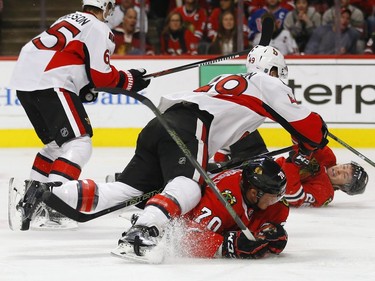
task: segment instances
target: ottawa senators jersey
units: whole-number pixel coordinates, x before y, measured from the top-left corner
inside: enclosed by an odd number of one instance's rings
[[[223,240],[223,234],[228,231],[239,230],[237,225],[227,210],[217,198],[213,191],[209,188],[206,188],[205,193],[198,205],[191,211],[184,215],[184,219],[187,220],[187,225],[190,230],[184,238],[184,243],[190,255],[198,257],[213,257]],[[229,170],[216,175],[213,179],[221,193],[227,201],[232,207],[250,231],[255,232],[266,222],[271,222],[284,225],[289,214],[289,206],[283,201],[278,202],[270,206],[265,210],[255,210],[247,206],[243,199],[240,186],[242,175],[242,170]],[[194,243],[189,243],[189,241],[194,241]]]
[[[11,81],[11,86],[18,90],[29,91],[60,87],[78,94],[81,89],[90,82],[92,86],[101,87],[115,87],[119,82],[120,77],[119,73],[110,63],[110,57],[114,50],[113,34],[106,24],[97,19],[94,15],[88,13],[76,12],[64,16],[60,18],[47,30],[38,35],[25,45],[22,49],[15,67]]]
[[[214,153],[220,149],[228,147],[240,139],[245,132],[253,132],[268,118],[277,122],[287,130],[290,134],[307,147],[318,147],[321,143],[324,137],[322,132],[323,122],[321,117],[316,113],[312,112],[307,108],[297,104],[292,90],[279,79],[268,75],[260,71],[249,73],[235,75],[231,74],[220,76],[214,79],[208,84],[193,91],[185,91],[163,96],[160,102],[159,107],[161,111],[165,111],[170,107],[177,103],[188,102],[197,104],[200,110],[208,111],[213,117],[209,131],[208,146],[208,154],[209,158],[213,157]]]
[[[327,168],[336,165],[336,158],[332,150],[327,146],[322,149],[317,150],[313,155],[309,165],[301,169],[292,163],[288,161],[283,157],[281,157],[276,160],[285,172],[287,178],[287,182],[285,198],[291,206],[298,207],[304,206],[319,207],[329,204],[334,199],[334,189],[327,173]]]

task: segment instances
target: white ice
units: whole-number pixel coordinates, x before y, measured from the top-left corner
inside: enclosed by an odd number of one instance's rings
[[[256,281],[267,280],[325,280],[350,281],[375,280],[375,167],[371,166],[346,149],[334,149],[340,163],[348,162],[353,159],[363,165],[370,175],[370,181],[364,194],[355,196],[349,196],[338,191],[334,200],[328,207],[319,209],[292,209],[286,225],[289,236],[288,244],[282,255],[258,260],[212,260],[177,258],[168,258],[165,263],[158,265],[135,264],[113,257],[108,253],[117,246],[117,241],[127,223],[117,212],[79,225],[79,229],[74,231],[36,231],[14,232],[9,229],[7,219],[8,182],[10,177],[27,178],[35,154],[38,149],[0,149],[0,281],[18,280],[37,281],[74,281],[79,280],[102,281],[118,281],[122,280],[147,281],[155,280],[162,281],[180,281],[213,280],[217,281],[240,280],[252,280]],[[95,148],[92,158],[84,170],[82,177],[103,181],[106,175],[123,170],[134,149],[116,148]],[[369,158],[375,160],[375,149],[358,149]]]

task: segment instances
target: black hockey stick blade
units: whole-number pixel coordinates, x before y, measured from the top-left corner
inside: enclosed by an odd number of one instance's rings
[[[352,152],[363,160],[365,161],[374,167],[375,167],[375,162],[371,160],[361,153],[345,142],[336,136],[329,132],[328,131],[328,136],[335,140],[335,141],[339,143]]]
[[[214,58],[196,62],[189,64],[157,72],[145,75],[143,78],[147,79],[154,78],[186,70],[193,68],[211,64],[226,60],[237,58],[243,55],[247,55],[250,51],[252,49],[249,49],[245,50],[230,54]]]
[[[268,16],[263,19],[262,26],[261,38],[260,39],[259,45],[264,46],[268,46],[270,43],[274,29],[274,19]]]
[[[297,146],[292,145],[284,148],[268,152],[263,153],[258,155],[252,156],[248,158],[234,161],[230,161],[222,164],[217,163],[217,167],[208,171],[211,173],[219,173],[219,172],[233,168],[241,168],[247,165],[248,162],[252,160],[257,159],[264,157],[273,157],[273,156],[288,152],[292,150]]]
[[[71,219],[81,223],[89,221],[110,213],[124,208],[133,205],[135,205],[145,200],[149,199],[163,190],[161,189],[152,191],[130,199],[112,207],[103,210],[98,212],[89,214],[85,213],[82,213],[75,209],[70,206],[57,196],[49,191],[44,192],[42,198],[43,202],[57,211]]]
[[[182,140],[175,131],[171,127],[163,116],[159,109],[153,104],[151,100],[135,92],[125,90],[121,88],[96,88],[95,91],[102,92],[106,92],[114,94],[121,94],[132,97],[145,105],[152,110],[158,120],[181,150],[192,165],[199,173],[213,192],[219,201],[220,201],[236,223],[239,228],[249,240],[255,241],[255,237],[253,235],[237,214],[231,205],[227,201],[223,196],[219,190],[216,185],[203,168],[193,156],[188,148]]]

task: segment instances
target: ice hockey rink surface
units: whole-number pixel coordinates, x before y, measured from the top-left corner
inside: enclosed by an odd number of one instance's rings
[[[168,256],[163,264],[156,265],[135,263],[116,258],[110,255],[110,251],[116,247],[118,239],[129,222],[119,216],[119,211],[79,225],[79,229],[72,231],[37,231],[15,232],[9,229],[7,219],[8,185],[9,177],[27,178],[37,148],[18,149],[0,149],[0,281],[75,281],[79,280],[102,281],[118,281],[122,280],[143,281],[191,281],[278,280],[321,281],[325,280],[350,281],[375,280],[375,168],[344,148],[333,149],[340,164],[354,160],[364,166],[370,178],[365,194],[351,197],[341,192],[336,192],[334,200],[328,207],[317,209],[308,208],[292,209],[285,227],[289,235],[289,241],[283,253],[278,256],[272,256],[258,260],[228,260],[220,259],[212,260],[185,258]],[[133,148],[94,148],[93,155],[83,172],[81,178],[90,178],[103,182],[106,175],[121,171],[126,165],[133,153]],[[357,149],[363,154],[374,161],[375,157],[375,149]]]

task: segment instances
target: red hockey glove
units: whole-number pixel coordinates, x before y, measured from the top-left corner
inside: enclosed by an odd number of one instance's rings
[[[126,81],[125,85],[126,85],[125,89],[128,90],[135,91],[137,92],[145,88],[150,84],[151,80],[149,79],[147,80],[142,77],[146,74],[146,69],[140,68],[142,69],[131,69],[127,71],[124,72],[126,77]]]
[[[256,259],[261,258],[267,253],[268,249],[268,241],[260,239],[255,241],[248,240],[242,231],[230,231],[224,234],[224,240],[222,246],[222,256],[228,258],[251,259]]]
[[[286,245],[288,240],[288,236],[287,233],[281,224],[265,223],[261,226],[260,230],[254,235],[259,239],[267,240],[268,244],[268,251],[274,254],[280,254],[284,249]]]

